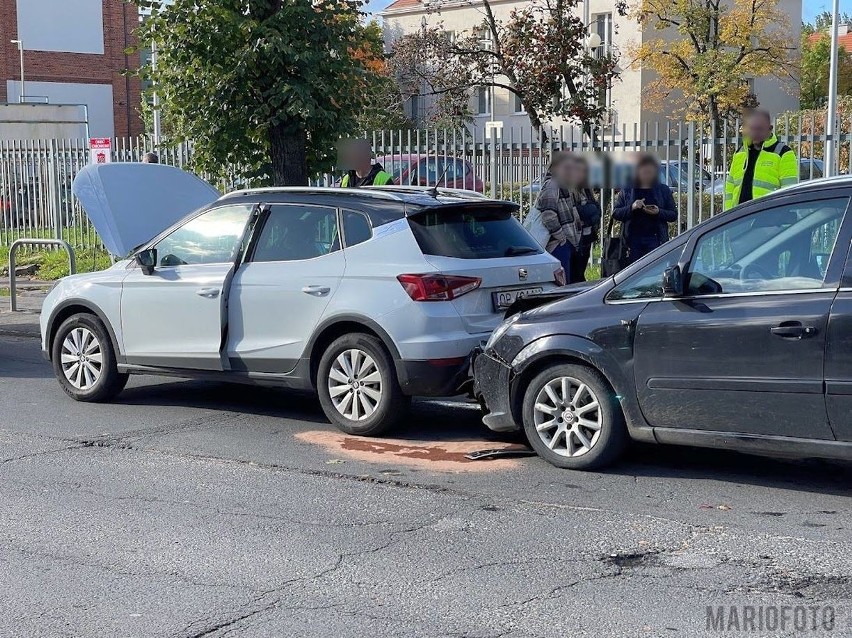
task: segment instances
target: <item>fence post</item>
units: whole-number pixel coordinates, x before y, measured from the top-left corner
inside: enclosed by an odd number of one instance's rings
[[[490,161],[491,169],[490,167],[491,177],[491,196],[494,200],[498,198],[497,173],[497,135],[496,128],[492,125],[490,132],[490,138],[491,154]]]
[[[688,125],[687,155],[688,165],[687,211],[687,229],[693,228],[694,222],[695,205],[694,186],[695,139],[696,133],[696,127],[694,122],[690,121]]]
[[[49,148],[48,179],[48,196],[50,203],[54,228],[54,237],[57,239],[62,239],[62,218],[61,201],[59,189],[59,165],[56,139],[51,139]]]

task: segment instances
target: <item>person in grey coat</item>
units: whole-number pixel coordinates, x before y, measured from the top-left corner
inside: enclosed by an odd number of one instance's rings
[[[535,207],[540,211],[542,223],[551,234],[545,249],[558,259],[564,269],[566,280],[571,280],[571,260],[573,252],[579,244],[581,228],[570,188],[572,155],[564,152],[555,152],[547,172],[543,180]]]

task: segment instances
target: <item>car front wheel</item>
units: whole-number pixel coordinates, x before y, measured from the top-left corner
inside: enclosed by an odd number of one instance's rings
[[[376,436],[386,432],[398,423],[406,412],[409,401],[403,394],[397,379],[392,359],[379,339],[371,335],[356,333],[340,337],[331,344],[322,355],[317,373],[317,389],[323,410],[329,420],[340,429],[349,434],[364,436]]]
[[[107,401],[122,391],[128,380],[128,375],[119,373],[117,369],[116,358],[111,340],[103,323],[95,316],[81,313],[73,315],[64,321],[56,332],[52,345],[51,357],[55,375],[64,391],[75,400],[87,402]]]
[[[548,462],[560,468],[582,470],[599,469],[613,463],[624,450],[628,439],[622,411],[609,384],[599,372],[587,366],[570,364],[558,364],[550,367],[536,376],[528,386],[524,396],[523,409],[524,430],[533,449]]]

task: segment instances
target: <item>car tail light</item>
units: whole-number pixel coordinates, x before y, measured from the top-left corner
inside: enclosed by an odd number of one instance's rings
[[[416,301],[443,301],[455,299],[478,288],[481,284],[481,278],[475,277],[455,276],[436,274],[401,274],[397,278],[410,297]]]
[[[564,268],[561,267],[554,271],[554,282],[559,286],[564,286],[567,282]]]

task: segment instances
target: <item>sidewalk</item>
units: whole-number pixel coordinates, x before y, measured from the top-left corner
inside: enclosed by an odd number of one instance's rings
[[[30,282],[25,282],[18,288],[17,303],[19,311],[12,313],[10,309],[10,296],[0,295],[0,336],[12,336],[36,338],[40,338],[39,315],[43,300],[46,295],[46,290],[33,290]],[[2,288],[2,281],[0,281],[0,288]]]

